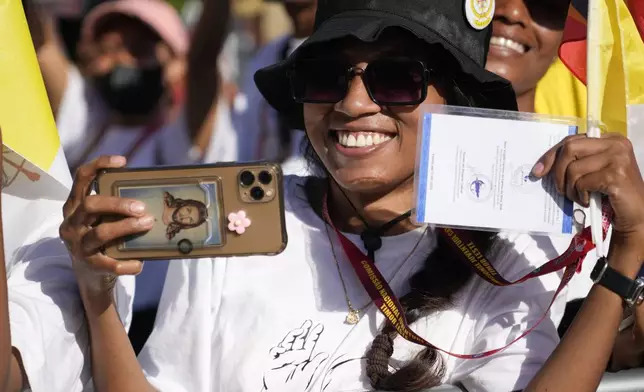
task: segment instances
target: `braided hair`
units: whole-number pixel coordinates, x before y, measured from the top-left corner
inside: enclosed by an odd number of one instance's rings
[[[467,283],[473,275],[471,268],[460,260],[451,250],[444,237],[439,235],[436,249],[426,259],[423,268],[410,278],[410,291],[399,299],[409,324],[429,315],[452,306],[454,297]],[[389,371],[389,360],[394,352],[393,341],[397,334],[393,326],[388,321],[376,337],[366,355],[367,361],[366,373],[373,387],[386,391],[412,392],[440,385],[445,372],[445,368],[437,349],[425,348],[396,372]],[[484,253],[488,253],[494,241],[494,233],[486,232],[471,232],[474,240]]]

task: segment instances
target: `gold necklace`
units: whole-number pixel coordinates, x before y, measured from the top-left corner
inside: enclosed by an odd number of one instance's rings
[[[349,298],[346,286],[336,254],[334,245],[329,230],[328,225],[325,225],[326,232],[330,243],[332,252],[345,296],[345,298],[349,311],[344,322],[350,325],[354,325],[359,322],[361,313],[374,302],[371,300],[364,306],[358,309],[354,308]],[[428,230],[429,226],[427,226],[417,242],[411,251],[402,262],[400,268],[404,265],[417,249]]]

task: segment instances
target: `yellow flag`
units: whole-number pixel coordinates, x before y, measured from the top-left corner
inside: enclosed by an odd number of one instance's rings
[[[642,110],[644,103],[644,43],[628,6],[624,0],[600,0],[599,4],[601,8],[597,15],[593,14],[588,33],[588,76],[587,84],[589,89],[588,104],[588,116],[601,122],[608,130],[620,132],[629,136],[634,143],[640,144],[637,148],[641,149],[642,136],[643,131]]]
[[[62,202],[68,197],[71,178],[60,142],[22,6],[20,0],[0,0],[0,128],[3,138],[2,175],[0,182],[2,189],[2,221],[4,228],[5,262],[10,264],[17,260],[14,256],[25,244],[41,240],[36,234],[45,221],[59,222],[62,218]]]
[[[17,0],[0,0],[0,38],[0,87],[0,129],[3,135],[4,153],[4,170],[2,182],[3,191],[8,191],[11,186],[25,180],[35,182],[48,175],[63,186],[69,186],[70,176],[61,147],[55,123],[46,92],[21,2]]]

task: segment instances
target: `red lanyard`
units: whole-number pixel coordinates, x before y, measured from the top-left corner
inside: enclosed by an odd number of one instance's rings
[[[162,128],[165,120],[161,118],[157,118],[157,119],[145,126],[145,127],[131,146],[123,155],[128,161],[137,153],[141,146]],[[96,149],[103,140],[111,123],[105,122],[101,127],[95,138],[91,142],[84,151],[80,158],[76,160],[75,165],[70,165],[73,173],[82,165],[88,162],[90,156]]]
[[[574,236],[568,248],[563,254],[539,267],[517,280],[511,282],[503,278],[472,241],[471,235],[467,230],[442,228],[440,233],[447,239],[448,244],[462,256],[463,261],[467,262],[481,278],[496,286],[508,286],[524,282],[530,279],[541,276],[575,265],[579,268],[586,254],[596,246],[592,243],[591,227],[587,227],[578,234]],[[612,219],[613,212],[609,202],[605,200],[602,205],[602,230],[605,239]]]
[[[323,200],[323,216],[335,231],[346,255],[363,286],[377,307],[401,336],[408,341],[427,347],[432,348],[461,359],[475,359],[489,356],[504,350],[511,345],[524,337],[532,331],[545,319],[557,296],[581,267],[584,258],[588,252],[594,248],[590,227],[586,228],[574,237],[566,252],[514,282],[504,279],[473,242],[469,233],[464,230],[441,228],[440,230],[454,249],[459,251],[463,261],[467,262],[481,278],[496,286],[506,286],[515,284],[565,268],[561,282],[545,312],[538,321],[519,336],[503,347],[474,354],[459,354],[450,352],[435,346],[416,334],[408,325],[403,308],[392,290],[371,259],[366,255],[352,242],[348,239],[333,225],[328,213],[327,194]],[[612,210],[607,200],[603,205],[603,233],[606,237],[612,216]]]

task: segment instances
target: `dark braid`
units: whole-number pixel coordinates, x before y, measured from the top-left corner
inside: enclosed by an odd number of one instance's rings
[[[445,309],[453,305],[454,295],[462,289],[473,275],[472,268],[458,259],[458,255],[453,252],[442,236],[437,235],[437,247],[427,258],[423,268],[410,278],[410,292],[399,298],[409,324],[429,315]],[[395,373],[389,372],[389,360],[393,352],[393,339],[398,335],[392,325],[388,321],[374,340],[366,355],[367,361],[366,372],[374,388],[387,391],[411,392],[433,387],[441,384],[445,369],[437,350],[426,348]],[[485,232],[471,232],[475,241],[483,253],[488,253],[494,240],[495,233]]]

